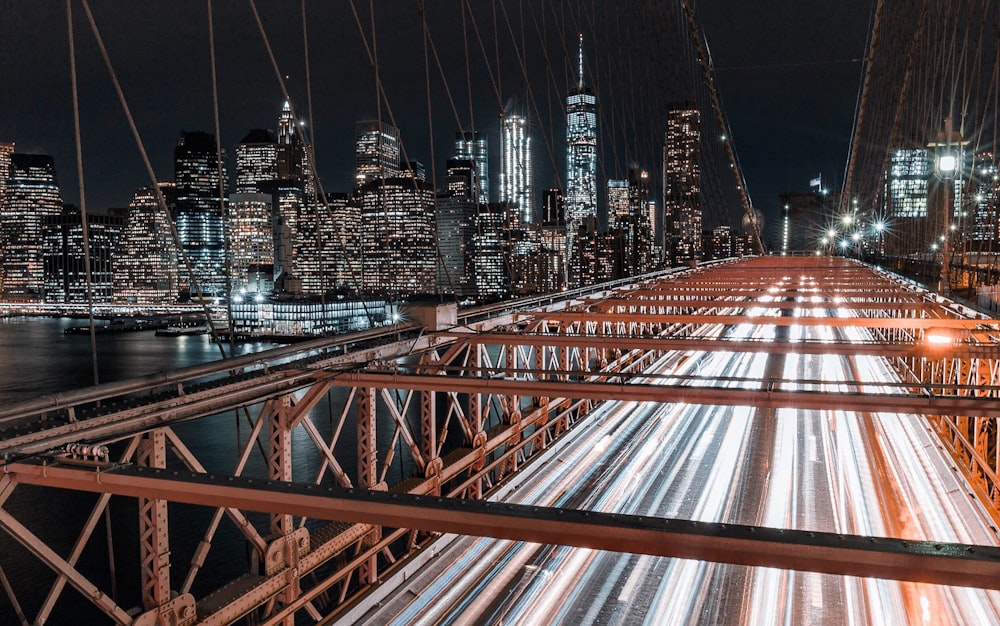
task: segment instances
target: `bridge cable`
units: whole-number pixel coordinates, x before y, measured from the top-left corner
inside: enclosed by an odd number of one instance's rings
[[[170,209],[163,194],[128,104],[93,14],[90,8],[88,0],[81,0],[85,13],[120,103],[122,107],[143,162],[151,181],[154,193],[161,211],[166,215],[173,243],[176,247],[179,257],[182,261],[203,309],[206,319],[210,319],[211,315],[208,304],[204,299],[189,257],[184,250]]]
[[[94,314],[94,306],[88,213],[86,207],[85,184],[83,170],[82,145],[75,45],[72,10],[72,0],[66,0],[66,9],[69,55],[70,62],[74,128],[77,174],[80,201],[81,223],[84,252],[84,263],[88,312],[88,321],[90,341],[93,382],[95,386],[100,383]],[[65,297],[70,300],[68,292]]]

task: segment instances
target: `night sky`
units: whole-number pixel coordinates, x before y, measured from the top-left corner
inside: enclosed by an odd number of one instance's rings
[[[822,172],[824,185],[837,189],[843,179],[872,4],[871,0],[818,3],[793,0],[701,0],[695,6],[709,43],[720,93],[754,205],[763,211],[773,233],[779,192],[808,190],[808,181]],[[468,29],[475,127],[490,134],[492,172],[499,168],[498,110],[507,105],[530,107],[530,93],[542,121],[535,153],[539,187],[552,184],[552,172],[564,168],[563,113],[559,110],[575,64],[576,30],[583,31],[588,44],[587,67],[621,68],[624,57],[639,75],[621,73],[619,79],[646,86],[646,102],[631,113],[613,112],[604,89],[623,93],[606,74],[598,92],[604,126],[635,115],[645,137],[635,139],[631,152],[645,154],[643,166],[656,170],[663,127],[655,102],[684,97],[673,86],[683,84],[670,64],[693,65],[690,59],[666,50],[677,37],[661,19],[664,2],[478,1],[472,3],[498,82],[490,82],[470,25]],[[206,2],[187,0],[128,2],[93,0],[90,4],[159,179],[172,178],[172,149],[181,130],[213,130]],[[65,201],[78,202],[65,3],[57,0],[0,0],[0,141],[15,141],[18,152],[40,152],[54,155]],[[376,35],[383,83],[410,159],[422,161],[441,181],[457,127],[470,125],[460,1],[428,1],[427,22],[461,121],[456,120],[432,57],[432,114],[428,117],[423,42],[416,2],[377,0]],[[354,121],[376,116],[374,79],[348,1],[307,2],[317,168],[327,191],[349,191],[352,182]],[[89,211],[126,206],[134,189],[149,181],[80,3],[73,3],[83,133],[84,177]],[[247,1],[214,2],[222,143],[231,152],[249,128],[275,128],[283,97]],[[300,2],[258,0],[257,4],[298,115],[308,115]],[[647,34],[624,42],[596,30],[616,21],[606,18],[613,5]],[[529,74],[527,92],[507,28],[521,35]],[[625,164],[612,162],[611,140],[603,139],[603,174],[621,176]],[[356,2],[361,21],[370,36],[368,2]],[[541,136],[549,136],[554,158],[550,158]],[[428,129],[434,126],[434,160]],[[534,15],[518,14],[526,5]]]

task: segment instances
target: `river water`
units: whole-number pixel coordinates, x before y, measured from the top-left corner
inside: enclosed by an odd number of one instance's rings
[[[40,318],[0,318],[0,402],[7,404],[28,400],[44,394],[90,386],[93,381],[90,335],[65,335],[63,329],[81,324],[80,320]],[[101,382],[121,380],[221,359],[219,348],[206,336],[156,337],[153,331],[141,331],[97,336],[98,371]],[[113,592],[121,606],[129,608],[139,604],[138,531],[136,499],[112,497],[110,518],[111,552],[108,547],[108,528],[101,519],[78,567],[107,593]],[[4,507],[65,558],[69,553],[83,523],[96,501],[96,496],[19,485]],[[232,473],[238,449],[250,430],[245,420],[230,412],[175,426],[176,431],[209,472]],[[0,564],[29,620],[33,620],[55,576],[6,533],[0,530]],[[195,580],[192,591],[199,598],[247,569],[248,554],[240,533],[225,517],[204,569]],[[173,590],[181,586],[194,550],[205,531],[213,511],[200,507],[173,504],[169,507]],[[109,619],[68,586],[48,624],[105,624]],[[313,480],[322,460],[310,440],[298,428],[293,437],[293,478],[298,481]],[[347,392],[334,389],[311,413],[321,433],[328,437]],[[355,455],[354,420],[348,418],[336,453],[350,474]],[[9,598],[0,586],[0,625],[19,623]],[[266,475],[261,454],[253,454],[247,474]],[[237,345],[237,354],[269,349],[274,344],[246,343]],[[386,478],[391,484],[400,480],[409,469],[397,462]],[[249,513],[257,528],[266,534],[267,516]],[[380,414],[379,428],[393,428],[390,418]],[[170,458],[171,466],[181,466],[178,460]],[[260,442],[266,447],[266,432]]]

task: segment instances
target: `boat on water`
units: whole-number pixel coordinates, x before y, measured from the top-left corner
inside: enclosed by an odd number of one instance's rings
[[[156,331],[156,336],[166,336],[171,337],[193,335],[200,335],[209,333],[209,328],[207,324],[202,324],[198,325],[178,326],[170,326]]]

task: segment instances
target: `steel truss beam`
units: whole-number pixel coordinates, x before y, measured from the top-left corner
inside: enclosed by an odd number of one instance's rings
[[[737,564],[970,587],[1000,589],[1000,547],[855,536],[594,512],[350,489],[230,477],[221,477],[140,467],[122,467],[99,471],[18,463],[8,469],[16,482],[135,497],[146,496],[204,506],[227,506],[276,514],[289,513],[322,519],[373,523],[390,527],[450,533]]]
[[[396,372],[348,372],[332,375],[330,384],[343,387],[368,386],[415,390],[439,389],[445,384],[448,390],[463,393],[517,394],[547,397],[563,397],[596,400],[641,401],[729,406],[750,406],[773,409],[785,408],[926,414],[997,415],[1000,411],[1000,397],[982,397],[951,395],[935,395],[929,388],[925,394],[912,393],[846,392],[821,390],[791,391],[781,389],[789,384],[802,384],[802,381],[738,379],[750,388],[669,384],[597,382],[555,380],[530,380],[533,374],[551,375],[557,373],[551,370],[512,372],[518,378],[499,378],[472,376],[433,377]],[[839,383],[864,389],[865,384]],[[664,376],[664,380],[685,378],[680,376]],[[566,375],[579,375],[580,371],[565,371]],[[830,383],[811,381],[816,387]]]

